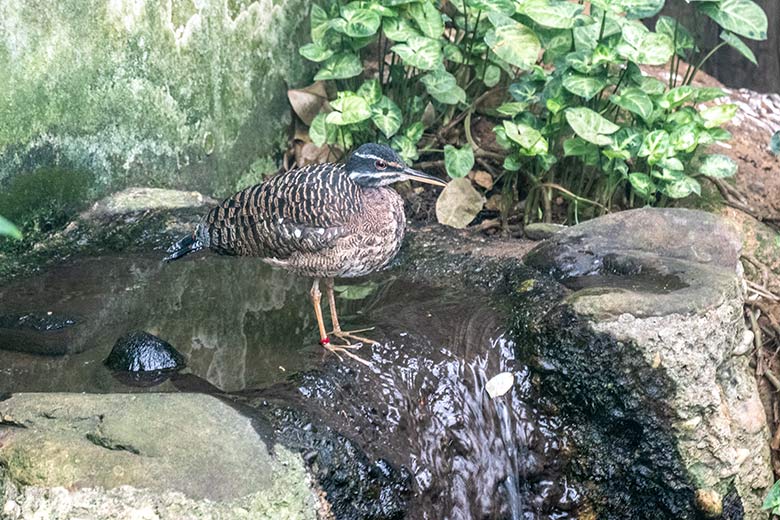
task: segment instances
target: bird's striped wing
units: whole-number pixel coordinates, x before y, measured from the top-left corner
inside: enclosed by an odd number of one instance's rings
[[[341,164],[311,165],[275,176],[261,184],[245,189],[226,200],[210,212],[202,226],[201,232],[212,249],[223,254],[283,259],[296,252],[315,252],[326,248],[347,231],[344,226],[350,216],[361,209],[362,199],[359,187],[349,179]]]

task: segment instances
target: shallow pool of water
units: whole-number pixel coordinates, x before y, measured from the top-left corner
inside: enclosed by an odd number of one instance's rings
[[[500,309],[484,295],[439,289],[409,280],[392,271],[374,276],[364,298],[338,301],[344,328],[377,327],[366,334],[379,341],[379,345],[362,347],[357,353],[372,363],[370,369],[351,360],[340,361],[317,345],[316,326],[308,297],[309,281],[268,267],[255,260],[207,256],[164,265],[157,254],[83,258],[13,282],[0,290],[0,392],[34,391],[103,392],[144,391],[221,391],[259,402],[270,397],[294,404],[359,444],[370,455],[410,469],[415,489],[410,518],[435,519],[573,519],[581,497],[564,475],[569,456],[565,430],[552,404],[538,401],[531,372],[516,355]],[[132,330],[145,330],[167,340],[187,358],[188,367],[182,374],[141,383],[111,373],[102,363],[117,338]],[[485,389],[486,380],[502,372],[512,372],[515,382],[508,394],[491,400]]]

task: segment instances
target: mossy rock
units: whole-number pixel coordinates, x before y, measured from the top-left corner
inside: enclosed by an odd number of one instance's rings
[[[7,186],[11,177],[49,172],[82,172],[90,177],[89,190],[78,188],[83,197],[96,197],[110,190],[136,185],[198,189],[221,195],[232,192],[238,179],[260,158],[279,154],[291,116],[286,98],[287,86],[307,81],[308,67],[296,51],[304,37],[309,3],[302,0],[246,0],[205,2],[66,0],[42,7],[38,3],[21,0],[7,0],[0,8],[0,153],[0,187]],[[68,177],[77,184],[80,178],[76,175]]]

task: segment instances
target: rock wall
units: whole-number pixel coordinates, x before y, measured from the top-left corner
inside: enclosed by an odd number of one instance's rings
[[[304,0],[64,0],[60,2],[5,0],[0,3],[0,129],[0,187],[8,187],[12,177],[48,168],[89,174],[95,191],[124,187],[131,184],[196,188],[210,193],[227,194],[234,189],[237,179],[261,158],[278,152],[290,120],[285,87],[306,80],[307,68],[296,50],[305,31],[309,3]]]

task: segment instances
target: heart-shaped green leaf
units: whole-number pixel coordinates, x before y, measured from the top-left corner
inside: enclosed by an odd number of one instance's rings
[[[720,38],[733,48],[735,49],[755,65],[758,65],[755,55],[749,47],[736,35],[727,31],[724,31],[720,33]]]
[[[646,135],[638,152],[638,157],[647,157],[648,163],[652,165],[657,163],[665,157],[669,150],[670,146],[670,136],[665,130],[655,130]]]
[[[696,4],[697,8],[718,23],[723,29],[754,40],[765,40],[767,36],[768,21],[765,13],[761,7],[751,0],[722,0],[718,2],[702,2]]]
[[[444,25],[440,11],[434,5],[430,0],[423,0],[422,2],[418,2],[411,5],[408,12],[412,17],[417,25],[425,36],[432,38],[438,38],[444,32]]]
[[[574,27],[577,22],[577,16],[581,13],[583,9],[581,5],[565,1],[535,0],[518,0],[516,4],[517,13],[524,15],[543,27],[558,29],[570,29]]]
[[[666,35],[674,44],[675,51],[682,57],[685,57],[685,51],[697,48],[693,37],[689,30],[681,24],[674,18],[666,16],[660,16],[656,23],[655,29],[657,33]]]
[[[489,29],[485,35],[484,41],[497,56],[512,65],[524,70],[530,69],[537,61],[541,48],[540,42],[533,30],[498,12],[491,12],[488,17],[495,27]]]
[[[699,173],[712,178],[726,178],[734,176],[737,172],[738,166],[730,157],[720,154],[713,154],[709,155],[706,155],[700,160]]]
[[[619,95],[614,95],[609,98],[611,102],[615,104],[621,108],[639,116],[646,121],[651,117],[653,110],[653,105],[652,101],[648,95],[638,87],[628,87],[623,89]]]
[[[663,7],[666,0],[619,0],[619,4],[625,12],[627,18],[640,19],[654,17]]]
[[[596,76],[590,76],[572,72],[568,72],[563,79],[563,86],[570,92],[587,100],[589,100],[606,87],[607,82],[601,78]]]
[[[377,31],[381,24],[381,15],[376,11],[371,9],[363,8],[361,2],[352,2],[342,7],[340,11],[342,20],[346,23],[340,23],[332,24],[333,28],[353,38],[363,38],[373,36]]]
[[[521,146],[520,154],[528,156],[532,156],[544,154],[548,151],[548,142],[544,138],[539,131],[528,125],[521,123],[516,123],[509,121],[503,121],[503,125],[505,132],[507,138]]]
[[[329,113],[326,118],[327,123],[340,126],[354,124],[369,119],[372,114],[368,102],[363,98],[352,92],[346,91],[338,93],[337,98],[330,103],[333,112]]]
[[[363,69],[361,61],[357,55],[350,53],[341,53],[331,57],[325,61],[315,76],[314,80],[321,80],[344,79],[356,76],[362,73]]]
[[[701,196],[701,187],[699,183],[696,179],[685,176],[683,179],[673,182],[662,187],[662,191],[669,197],[674,199],[678,199],[686,197],[694,193]]]
[[[439,41],[426,37],[412,36],[404,43],[397,44],[392,47],[392,51],[399,55],[406,65],[417,68],[421,70],[433,70],[439,68],[442,62],[442,53]]]
[[[419,32],[415,29],[405,20],[399,17],[385,20],[383,25],[382,25],[385,36],[389,39],[395,42],[406,42],[409,38],[421,36]]]
[[[566,120],[577,135],[587,141],[600,146],[605,146],[612,142],[610,135],[616,132],[620,127],[600,115],[594,111],[585,107],[579,107],[577,108],[570,108],[565,111]]]
[[[449,104],[454,104],[466,102],[466,93],[462,88],[458,86],[455,77],[444,69],[438,69],[421,77],[421,81],[425,86],[427,91],[433,98],[442,103]]]
[[[736,104],[721,104],[706,108],[700,111],[700,115],[703,120],[703,124],[705,128],[712,128],[721,126],[732,119],[737,114],[738,108]]]
[[[377,127],[384,135],[388,139],[397,133],[401,126],[403,118],[402,113],[400,109],[395,102],[385,96],[381,96],[380,100],[371,107],[371,119]]]
[[[326,60],[334,55],[334,51],[331,49],[315,43],[311,43],[301,47],[299,50],[300,54],[309,60],[315,62],[321,62]]]
[[[459,149],[451,145],[445,145],[444,152],[445,167],[448,174],[453,179],[465,177],[473,167],[475,161],[473,152],[469,144]]]
[[[696,123],[688,123],[677,126],[670,135],[670,144],[675,151],[692,152],[699,143],[699,129]]]
[[[638,172],[629,173],[628,178],[633,190],[643,198],[648,199],[652,198],[655,194],[656,188],[651,178],[647,174]]]

